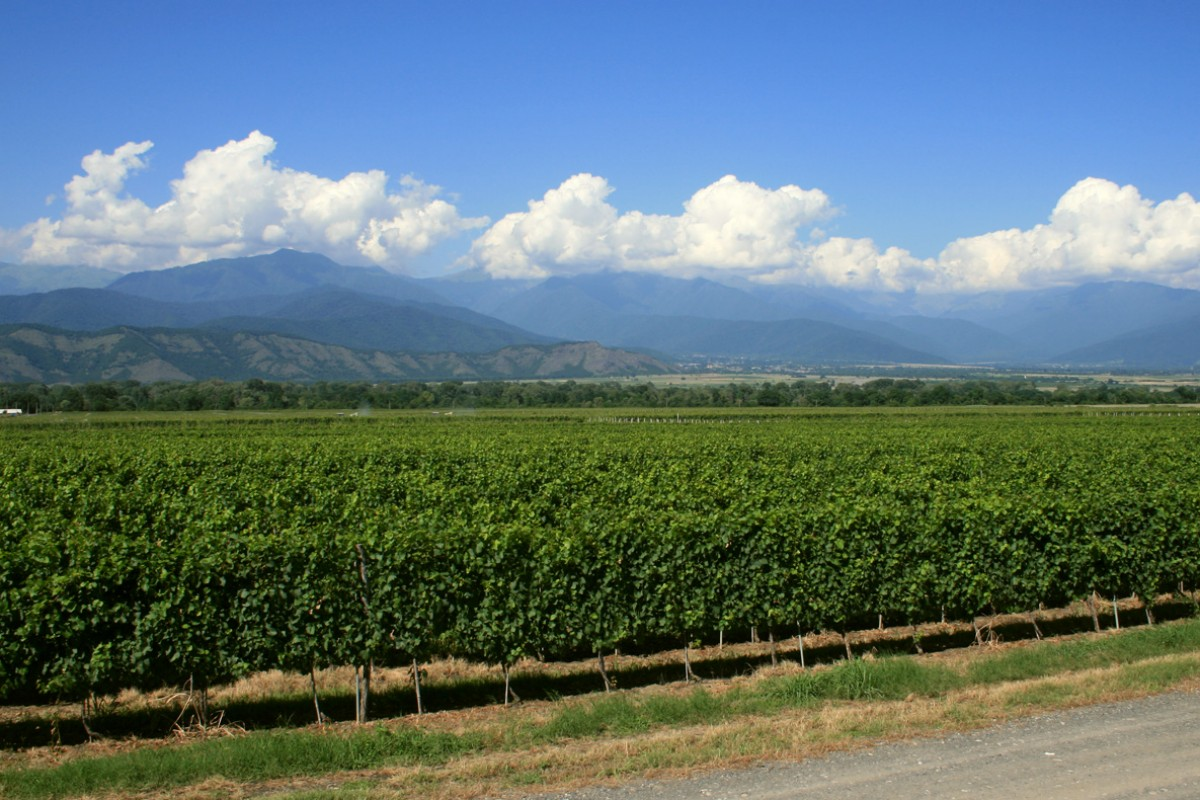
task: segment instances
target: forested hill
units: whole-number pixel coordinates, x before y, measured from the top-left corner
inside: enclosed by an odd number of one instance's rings
[[[0,325],[0,380],[46,383],[79,383],[128,380],[149,382],[215,379],[238,381],[256,378],[303,381],[333,380],[337,381],[476,380],[526,378],[568,378],[657,374],[669,370],[666,364],[647,355],[612,349],[588,342],[514,345],[485,353],[412,353],[350,348],[277,333],[189,329],[117,327],[93,332],[79,332],[34,325]]]

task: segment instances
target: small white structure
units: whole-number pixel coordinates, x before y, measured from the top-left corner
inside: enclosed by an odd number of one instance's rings
[[[22,409],[16,408],[8,408],[4,409],[0,409],[0,416],[15,416],[22,415],[23,413]]]

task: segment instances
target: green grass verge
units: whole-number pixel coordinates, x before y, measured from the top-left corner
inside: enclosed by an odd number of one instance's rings
[[[756,698],[774,704],[800,706],[828,700],[884,700],[901,699],[911,695],[932,696],[965,686],[968,680],[941,664],[921,663],[910,656],[884,657],[875,661],[858,660],[842,662],[827,670],[800,673],[793,676],[765,681],[755,690]]]
[[[513,737],[515,741],[530,744],[613,735],[632,735],[656,728],[717,722],[741,711],[728,698],[710,693],[701,686],[689,692],[679,695],[639,695],[635,693],[616,694],[569,704],[558,710],[548,722],[527,726]]]
[[[661,728],[715,723],[730,718],[834,701],[884,701],[916,696],[935,697],[956,689],[1039,678],[1086,669],[1118,665],[1133,665],[1120,676],[1128,689],[1164,689],[1200,671],[1196,664],[1151,661],[1162,655],[1200,651],[1200,619],[1171,624],[1134,629],[1118,634],[1015,648],[973,660],[960,671],[937,661],[903,656],[844,662],[830,668],[765,679],[717,693],[699,687],[682,693],[627,692],[563,702],[548,718],[537,722],[518,717],[489,735],[437,733],[406,727],[391,729],[381,726],[349,731],[259,733],[180,746],[137,750],[113,756],[75,760],[53,768],[18,769],[0,775],[4,798],[49,798],[168,789],[218,777],[241,783],[410,764],[437,765],[462,755],[488,749],[507,751],[567,740],[627,736]],[[1013,705],[1057,704],[1072,698],[1073,687],[1038,684],[1013,696]],[[349,787],[339,797],[369,794],[369,786]],[[324,792],[298,797],[325,797]]]
[[[59,798],[115,792],[167,789],[218,777],[238,782],[250,782],[401,764],[436,764],[482,747],[481,737],[425,732],[406,728],[391,730],[381,726],[349,733],[272,732],[171,747],[133,751],[112,756],[72,761],[54,768],[17,770],[0,776],[5,798]]]

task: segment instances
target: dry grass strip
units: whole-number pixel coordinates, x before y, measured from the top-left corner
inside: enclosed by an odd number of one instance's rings
[[[180,790],[139,795],[138,800],[284,797],[296,793],[313,799],[330,795],[398,799],[418,796],[430,800],[521,797],[594,785],[614,785],[640,779],[681,777],[703,770],[736,768],[764,761],[793,761],[905,739],[967,731],[1047,711],[1136,698],[1164,690],[1200,690],[1200,678],[1191,677],[1148,689],[1135,674],[1158,666],[1189,665],[1200,672],[1200,654],[1189,653],[1038,679],[970,688],[937,697],[878,702],[828,701],[809,708],[787,709],[765,716],[745,716],[714,724],[662,729],[632,736],[573,740],[515,751],[491,751],[460,757],[438,767],[403,767],[243,785],[215,779]],[[522,722],[546,718],[549,704],[531,704],[524,707],[431,715],[417,723],[407,720],[396,722],[449,731],[469,729],[495,732]],[[705,686],[709,691],[720,692],[733,682]],[[762,680],[759,675],[737,681]],[[678,691],[670,686],[655,690]]]

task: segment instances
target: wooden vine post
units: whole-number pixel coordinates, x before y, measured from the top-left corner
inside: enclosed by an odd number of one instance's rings
[[[599,671],[603,681],[604,688],[606,693],[612,691],[612,683],[607,671],[605,661],[605,657],[603,651],[598,649],[597,651]]]
[[[685,682],[691,683],[700,681],[700,678],[693,669],[691,660],[692,638],[690,634],[684,638],[684,648],[683,652],[684,658],[684,664]]]
[[[309,672],[311,692],[316,716],[317,724],[323,726],[325,722],[326,718],[320,708],[318,692],[315,674],[315,663],[310,668]]]
[[[365,663],[356,668],[355,672],[356,680],[356,723],[363,724],[367,722],[372,666],[372,659],[368,656]],[[364,549],[361,544],[356,544],[355,548],[358,555],[359,573],[362,585],[362,593],[360,597],[369,631],[371,619],[369,599],[369,586]]]
[[[512,688],[511,683],[511,665],[507,660],[502,664],[502,668],[504,683],[504,704],[507,708],[512,703],[518,703],[522,700]]]
[[[416,705],[418,715],[424,714],[424,708],[421,688],[420,669],[418,661],[415,657],[412,662],[412,670],[414,681]]]
[[[1097,592],[1093,590],[1093,592],[1087,597],[1087,605],[1093,621],[1093,625],[1095,632],[1101,632],[1101,626],[1096,602]]]

